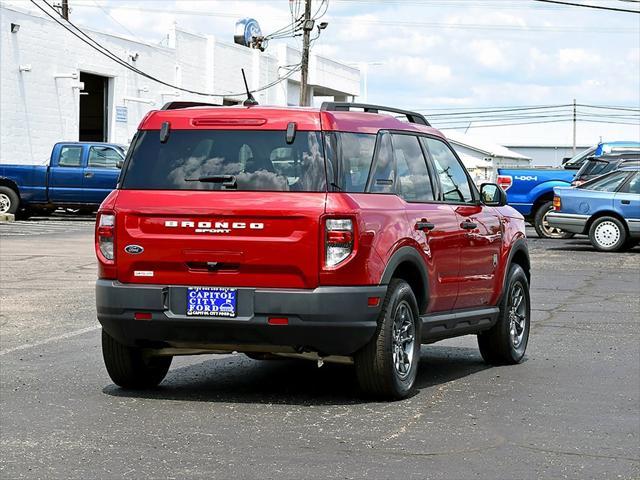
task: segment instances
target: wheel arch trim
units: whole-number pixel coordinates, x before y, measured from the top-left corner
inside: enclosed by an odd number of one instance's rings
[[[522,267],[529,283],[531,282],[530,263],[530,258],[526,240],[525,238],[518,238],[513,242],[508,256],[503,278],[502,283],[502,290],[500,296],[499,304],[501,303],[506,289],[510,269],[512,264],[516,263]],[[518,262],[513,262],[516,256],[525,260],[525,265],[522,265]]]
[[[418,279],[422,285],[421,291],[415,292],[417,299],[420,312],[423,313],[427,309],[429,298],[429,292],[428,273],[427,268],[423,259],[419,252],[414,248],[410,246],[404,246],[397,249],[391,256],[386,266],[379,283],[381,285],[388,285],[396,273],[403,265],[407,265],[417,270],[418,275]]]
[[[5,177],[0,177],[0,186],[4,186],[10,188],[15,192],[19,199],[21,199],[19,188],[15,181],[9,178]]]

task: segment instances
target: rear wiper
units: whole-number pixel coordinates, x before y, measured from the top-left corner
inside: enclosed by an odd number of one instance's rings
[[[208,176],[203,176],[196,178],[185,178],[184,180],[188,182],[216,183],[220,183],[226,188],[237,188],[237,181],[235,175],[212,175]]]
[[[343,191],[343,189],[337,184],[333,182],[330,182],[330,186],[334,187],[335,189],[339,191]]]

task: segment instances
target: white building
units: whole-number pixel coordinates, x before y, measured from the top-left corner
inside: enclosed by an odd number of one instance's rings
[[[480,136],[464,134],[454,130],[450,130],[445,133],[447,138],[456,151],[467,168],[478,183],[494,180],[497,168],[504,167],[528,167],[531,163],[531,158],[511,150],[503,146],[490,142]]]
[[[556,167],[561,165],[564,158],[569,158],[574,156],[572,146],[564,145],[552,145],[548,144],[544,145],[526,144],[510,144],[506,148],[521,154],[532,158],[532,165],[537,166],[552,166]],[[581,145],[576,147],[576,153],[579,153],[593,146],[591,145]]]
[[[231,95],[245,91],[240,68],[245,70],[250,89],[255,89],[275,81],[287,73],[281,67],[299,63],[301,53],[283,44],[264,52],[221,41],[210,35],[195,34],[175,28],[170,34],[169,48],[90,30],[83,30],[99,43],[132,66],[170,84],[201,92],[223,93],[224,97],[210,97],[188,94],[160,84],[137,74],[96,51],[49,18],[33,14],[15,7],[0,6],[0,163],[40,164],[47,159],[54,142],[84,140],[129,143],[140,121],[149,110],[158,109],[167,101],[184,100],[230,104],[241,102],[245,97]],[[311,55],[309,77],[313,96],[345,101],[359,95],[360,74],[357,68],[318,55]],[[268,89],[253,95],[260,104],[283,105],[297,105],[299,96],[299,72]]]

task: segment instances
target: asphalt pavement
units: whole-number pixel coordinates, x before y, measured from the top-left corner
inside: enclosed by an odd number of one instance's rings
[[[90,219],[54,218],[0,225],[0,478],[240,478],[283,479],[370,478],[437,479],[640,478],[640,249],[625,253],[595,253],[585,237],[565,241],[530,239],[532,270],[532,329],[526,362],[517,366],[489,367],[482,362],[474,337],[464,337],[423,347],[415,396],[393,403],[373,402],[359,395],[352,367],[292,361],[253,361],[242,355],[177,357],[165,381],[154,391],[125,391],[112,384],[103,366],[94,303],[93,227]]]

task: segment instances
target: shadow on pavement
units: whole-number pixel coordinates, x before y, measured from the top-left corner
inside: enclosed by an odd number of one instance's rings
[[[377,400],[364,397],[358,388],[354,368],[346,365],[325,364],[321,369],[311,361],[285,359],[281,360],[253,361],[242,355],[232,357],[212,359],[197,364],[171,369],[165,380],[158,388],[151,390],[124,390],[112,384],[102,389],[105,394],[118,397],[234,403],[309,405],[331,405],[369,403]],[[490,367],[483,362],[476,348],[435,346],[423,346],[416,386],[416,390],[429,389],[471,375]]]
[[[615,252],[602,252],[595,249],[592,245],[589,240],[566,240],[562,246],[551,246],[546,249],[552,251],[559,251],[582,252],[591,252],[604,255],[611,254],[616,254],[632,252],[640,252],[640,246],[637,246],[631,249],[625,249],[621,251]]]

